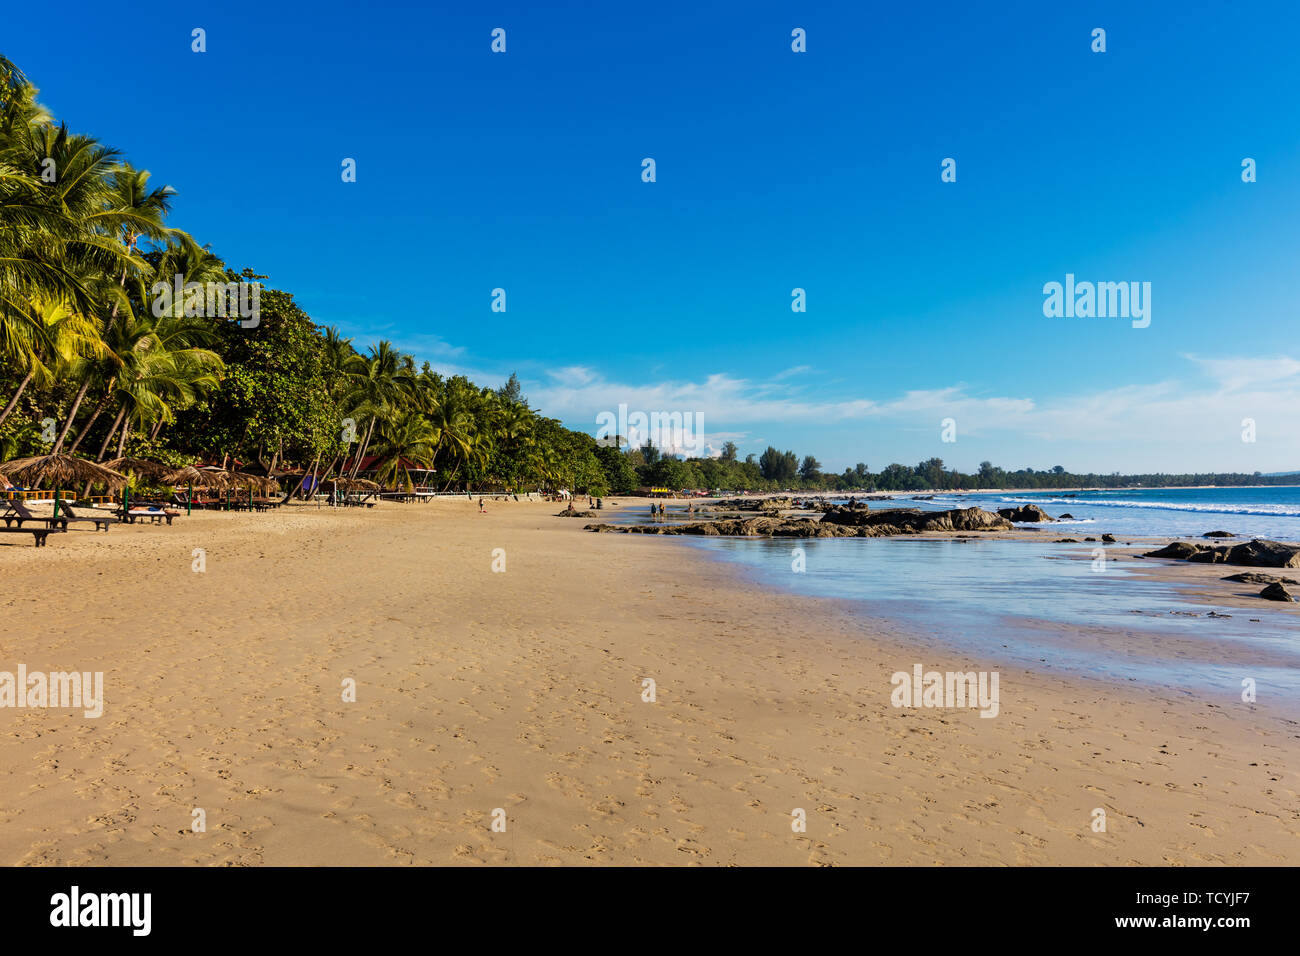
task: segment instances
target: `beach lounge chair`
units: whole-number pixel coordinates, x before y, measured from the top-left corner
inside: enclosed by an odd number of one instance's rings
[[[77,514],[68,504],[63,503],[61,508],[71,522],[85,522],[94,523],[96,531],[102,530],[106,532],[111,524],[120,523],[118,519],[103,515],[91,515],[87,513]]]
[[[46,545],[48,536],[52,533],[66,533],[66,529],[62,527],[49,526],[39,527],[7,527],[0,529],[0,534],[17,534],[28,533],[33,535],[35,547],[42,547]]]
[[[142,519],[149,519],[152,524],[160,524],[164,519],[169,527],[172,523],[174,517],[179,516],[180,512],[154,506],[143,507],[136,505],[127,510],[120,508],[115,509],[114,513],[125,523],[133,524]]]
[[[49,529],[57,529],[66,532],[69,519],[66,514],[57,517],[36,515],[27,508],[26,503],[16,498],[5,502],[7,507],[4,513],[0,515],[0,520],[4,521],[6,529],[21,530],[25,523],[45,525]]]

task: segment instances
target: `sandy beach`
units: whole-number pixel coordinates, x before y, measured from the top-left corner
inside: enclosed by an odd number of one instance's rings
[[[1300,724],[1280,709],[1008,668],[965,657],[857,615],[840,602],[767,592],[729,567],[670,540],[587,533],[549,504],[457,500],[339,511],[300,505],[263,515],[196,513],[169,527],[115,527],[106,535],[77,529],[36,550],[23,535],[0,541],[0,669],[104,671],[105,711],[98,720],[61,710],[0,709],[0,863],[28,865],[741,864],[808,865],[949,864],[1300,864]],[[975,710],[891,708],[890,675],[918,663],[935,670],[1000,669],[1000,714],[987,720]],[[795,808],[806,811],[806,833],[791,830]],[[356,680],[356,702],[342,700],[344,680]],[[642,701],[644,679],[655,681],[655,702]],[[1105,810],[1106,832],[1093,831],[1095,809]],[[206,831],[192,831],[195,808],[204,811]],[[492,831],[495,810],[504,810],[505,832]]]

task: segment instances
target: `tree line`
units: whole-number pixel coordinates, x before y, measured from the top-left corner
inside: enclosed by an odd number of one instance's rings
[[[985,461],[974,474],[948,468],[942,459],[932,458],[912,466],[895,462],[874,473],[862,462],[840,473],[824,472],[816,457],[768,447],[763,453],[739,459],[735,443],[727,442],[718,457],[681,459],[663,455],[650,443],[621,452],[612,447],[599,449],[598,454],[612,492],[625,494],[641,486],[732,491],[879,492],[892,491],[1013,489],[1045,489],[1194,486],[1286,485],[1300,482],[1300,474],[1265,476],[1259,473],[1105,474],[1067,472],[1060,464],[1041,471],[1028,467],[1010,471]]]

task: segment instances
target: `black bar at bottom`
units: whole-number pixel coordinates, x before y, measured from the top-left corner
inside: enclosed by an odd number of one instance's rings
[[[431,942],[456,926],[494,948],[516,936],[530,945],[579,941],[583,949],[681,942],[685,931],[698,940],[716,936],[733,945],[750,939],[769,945],[783,935],[804,936],[804,946],[830,943],[829,933],[867,941],[888,930],[944,945],[1014,939],[1023,932],[1055,934],[1039,940],[1137,939],[1187,942],[1194,936],[1223,946],[1293,929],[1292,870],[1257,868],[1085,869],[1055,868],[849,869],[809,873],[791,869],[695,869],[687,873],[635,868],[565,869],[542,873],[513,869],[90,868],[5,869],[0,875],[0,897],[7,944],[27,938],[159,942],[334,944],[411,936]],[[599,929],[615,933],[602,944],[591,933]]]

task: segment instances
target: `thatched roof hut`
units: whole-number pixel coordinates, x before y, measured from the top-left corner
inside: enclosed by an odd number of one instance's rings
[[[225,471],[198,468],[194,466],[185,466],[178,469],[174,469],[162,478],[163,483],[174,486],[189,485],[207,489],[211,491],[224,491],[230,486]]]
[[[18,459],[0,464],[0,473],[11,480],[34,488],[46,483],[55,489],[75,486],[86,482],[106,485],[111,491],[124,486],[128,481],[126,476],[110,468],[87,459],[65,454],[56,454]]]

